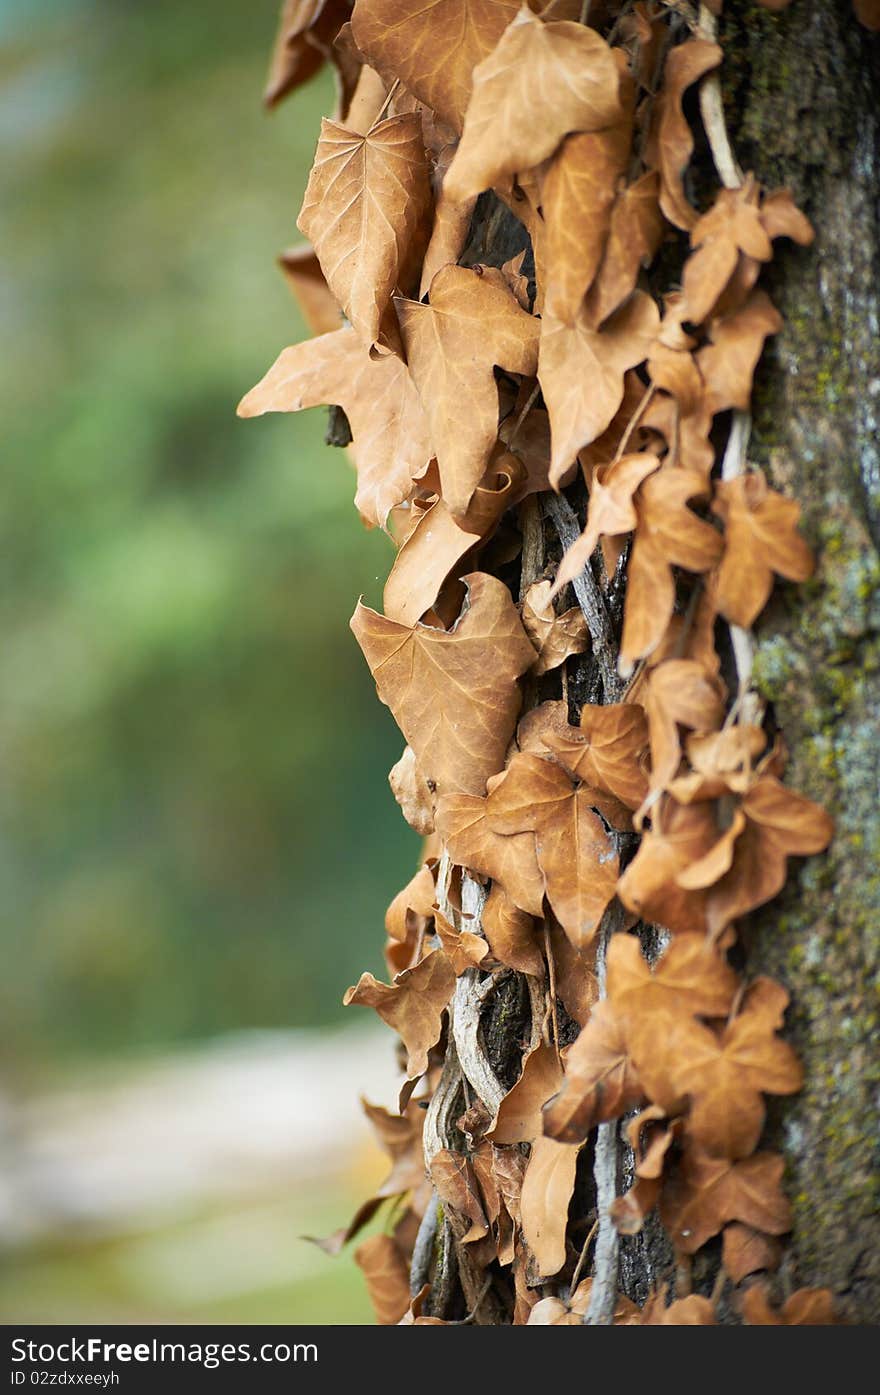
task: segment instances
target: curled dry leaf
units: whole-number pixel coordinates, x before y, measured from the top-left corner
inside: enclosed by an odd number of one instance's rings
[[[558,570],[555,585],[556,592],[581,573],[592,555],[600,539],[628,534],[638,526],[639,520],[634,495],[646,477],[659,468],[661,462],[656,454],[646,452],[628,455],[596,469],[591,479],[586,528],[578,540],[566,551]]]
[[[611,1002],[602,1001],[595,1006],[588,1022],[565,1055],[565,1074],[560,1091],[544,1110],[543,1127],[545,1135],[566,1143],[582,1142],[599,1123],[619,1117],[643,1101],[643,1090],[630,1060],[622,1024]]]
[[[294,411],[325,404],[338,404],[343,408],[350,423],[355,447],[358,482],[355,503],[366,523],[383,527],[390,511],[409,495],[413,479],[426,469],[433,455],[427,423],[418,395],[404,364],[392,354],[373,360],[352,328],[345,328],[284,350],[264,378],[243,398],[237,410],[240,417],[255,417],[271,411]]]
[[[521,309],[498,269],[447,266],[436,275],[430,286],[429,305],[399,298],[395,300],[409,368],[435,435],[444,500],[455,517],[463,516],[484,473],[497,437],[498,393],[493,371],[495,364],[512,372],[533,375],[537,365],[538,321]],[[448,432],[448,420],[456,419],[456,432]]]
[[[728,1222],[736,1220],[773,1235],[783,1234],[791,1228],[791,1209],[780,1187],[785,1162],[781,1155],[763,1152],[739,1162],[688,1152],[676,1174],[665,1183],[660,1204],[661,1218],[676,1249],[685,1254],[693,1254]]]
[[[532,664],[534,653],[506,587],[491,575],[475,573],[463,578],[468,587],[469,605],[450,632],[419,624],[410,628],[389,620],[359,603],[351,624],[377,685],[378,696],[390,707],[416,757],[426,780],[442,795],[455,792],[483,794],[488,778],[503,766],[505,751],[513,732],[521,700],[515,680]]]
[[[708,927],[707,892],[680,888],[677,878],[716,844],[718,832],[714,811],[705,804],[682,805],[665,795],[651,810],[652,827],[644,833],[636,855],[618,882],[617,893],[624,906],[645,921],[656,923],[672,931],[705,933]]]
[[[362,1243],[354,1253],[354,1259],[363,1272],[378,1325],[397,1325],[410,1307],[410,1291],[408,1266],[403,1254],[391,1236],[382,1234],[371,1237]]]
[[[547,580],[532,584],[524,597],[522,611],[523,626],[535,646],[538,656],[531,672],[539,675],[556,668],[572,655],[583,653],[591,645],[585,619],[579,607],[572,608],[560,615],[556,615],[551,598],[551,583]]]
[[[809,547],[796,530],[801,511],[797,502],[785,498],[767,485],[763,472],[756,470],[717,484],[712,509],[723,519],[725,527],[725,550],[719,571],[717,597],[719,609],[728,620],[744,628],[750,627],[766,604],[772,588],[774,572],[792,581],[802,582],[812,574],[813,557]]]
[[[450,196],[460,200],[473,196],[522,171],[532,170],[551,155],[567,133],[599,131],[621,122],[625,115],[619,98],[620,72],[611,49],[594,30],[567,21],[544,23],[523,7],[498,41],[494,50],[473,72],[473,88],[465,119],[462,139],[444,183]]]
[[[283,98],[314,76],[331,55],[331,46],[342,25],[348,20],[351,9],[350,0],[284,0],[263,97],[264,105],[271,109],[279,104]]]
[[[489,1228],[482,1204],[474,1168],[465,1156],[442,1149],[431,1159],[430,1174],[441,1202],[471,1223],[461,1237],[462,1244],[472,1243],[486,1236]]]
[[[755,370],[767,337],[780,331],[783,322],[768,296],[761,290],[753,292],[740,308],[711,324],[709,331],[710,343],[696,353],[697,363],[706,386],[706,407],[713,414],[732,408],[745,411],[749,406]]]
[[[520,1078],[503,1099],[487,1135],[496,1145],[531,1142],[542,1133],[542,1111],[544,1104],[559,1090],[562,1079],[562,1067],[555,1047],[541,1041],[524,1059]]]
[[[555,920],[550,927],[550,951],[554,960],[557,996],[574,1022],[583,1027],[588,1022],[600,994],[596,974],[596,941],[582,948],[576,948]]]
[[[654,105],[652,125],[646,152],[647,164],[659,171],[661,179],[660,206],[666,218],[678,228],[688,230],[694,226],[698,217],[685,196],[682,177],[690,159],[694,143],[693,136],[682,109],[683,94],[695,82],[721,63],[722,53],[720,46],[702,39],[693,39],[671,50],[666,61],[661,91]]]
[[[599,331],[593,327],[583,306],[571,326],[547,313],[542,320],[538,368],[538,375],[550,419],[552,451],[549,479],[554,488],[559,486],[579,451],[600,436],[611,423],[623,399],[625,374],[645,359],[659,324],[659,311],[649,295],[636,290],[625,304]]]
[[[492,791],[487,802],[487,818],[496,832],[507,834],[534,832],[537,859],[545,878],[546,895],[566,934],[577,948],[590,942],[614,893],[619,862],[614,841],[593,808],[602,806],[604,795],[585,786],[575,786],[566,771],[558,764],[535,755],[520,753],[514,757],[503,780]]]
[[[518,907],[513,899],[506,892],[499,881],[494,881],[483,909],[482,922],[484,933],[494,959],[518,972],[539,976],[544,973],[544,963],[533,917]],[[543,881],[535,859],[535,871],[538,885],[543,894]],[[534,843],[530,839],[529,855],[534,858]]]
[[[523,1235],[534,1258],[539,1274],[544,1277],[555,1275],[565,1263],[566,1253],[565,1239],[569,1204],[574,1188],[577,1161],[580,1145],[562,1143],[550,1138],[539,1136],[534,1139],[523,1183],[521,1205]]]
[[[322,122],[321,134],[297,226],[312,242],[330,288],[366,348],[380,341],[380,330],[395,289],[409,290],[416,278],[428,237],[432,198],[420,119],[412,113],[385,118],[363,136],[325,118]],[[387,328],[382,342],[394,344],[397,338],[387,339]]]
[[[389,773],[389,784],[406,820],[414,830],[424,837],[434,831],[434,813],[435,799],[417,764],[415,756],[411,748],[407,746],[399,760]]]
[[[476,203],[476,197],[459,202],[452,199],[442,189],[437,202],[430,240],[424,258],[419,288],[419,300],[428,294],[434,276],[446,266],[456,264],[466,244],[472,216]]]
[[[344,1005],[356,1004],[374,1008],[380,1017],[401,1036],[408,1051],[407,1078],[414,1079],[426,1072],[429,1052],[440,1038],[442,1017],[455,989],[456,974],[443,951],[435,950],[426,955],[415,967],[398,974],[390,986],[379,981],[369,972],[362,974],[358,984],[348,989],[343,998]]]
[[[306,325],[314,336],[336,331],[341,326],[341,309],[328,287],[315,252],[307,243],[286,250],[279,258],[279,264],[298,305]]]
[[[483,937],[466,930],[458,931],[435,909],[435,929],[442,947],[456,975],[460,975],[468,969],[481,965],[489,952],[489,945]]]
[[[386,913],[385,926],[387,934],[393,939],[403,942],[409,937],[412,928],[411,917],[415,917],[417,921],[427,922],[433,915],[433,905],[435,893],[434,878],[430,867],[426,863],[421,865],[408,884],[395,896]]]
[[[357,0],[352,17],[352,32],[358,48],[389,84],[398,78],[423,103],[460,132],[471,93],[473,68],[493,50],[499,38],[518,12],[520,0],[494,0],[490,3],[473,4],[473,0],[433,0],[427,6],[423,0]]]
[[[622,1021],[628,1039],[638,1035],[638,1023],[663,1010],[711,1018],[726,1017],[732,1004],[738,978],[722,955],[711,943],[689,936],[672,938],[653,970],[645,958],[638,939],[629,935],[615,935],[609,944],[607,954],[608,997]]]

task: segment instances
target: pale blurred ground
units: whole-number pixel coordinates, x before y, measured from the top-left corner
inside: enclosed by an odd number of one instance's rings
[[[388,1104],[392,1047],[367,1036],[368,1013],[350,1009],[352,1037],[337,1038],[343,993],[365,967],[380,974],[383,908],[413,869],[417,843],[400,817],[384,778],[402,746],[347,627],[359,593],[376,604],[391,555],[387,539],[362,529],[352,504],[355,480],[343,454],[323,448],[323,413],[239,422],[235,402],[304,329],[273,259],[291,241],[322,112],[333,107],[332,83],[323,76],[271,117],[259,103],[279,6],[271,0],[0,0],[0,455],[0,1320],[368,1320],[367,1300],[348,1256],[336,1262],[296,1238],[342,1226],[380,1166],[362,1139],[358,1092]]]

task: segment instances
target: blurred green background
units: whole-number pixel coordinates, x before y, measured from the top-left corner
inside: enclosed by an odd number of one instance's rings
[[[276,0],[0,0],[0,128],[3,219],[0,306],[6,351],[1,387],[4,463],[0,510],[0,906],[0,1069],[8,1101],[144,1059],[251,1029],[327,1028],[342,1018],[341,994],[365,967],[381,973],[382,913],[417,854],[385,781],[402,745],[346,625],[359,593],[377,604],[391,555],[386,538],[363,530],[352,504],[354,477],[344,453],[323,447],[324,411],[239,422],[234,406],[284,346],[306,334],[273,257],[291,241],[322,113],[333,109],[333,83],[325,74],[267,117],[259,102],[277,16]],[[79,1240],[73,1256],[16,1250],[0,1283],[0,1315],[63,1318],[65,1292],[96,1282],[95,1317],[112,1301],[117,1321],[140,1313],[104,1270],[92,1277]],[[304,1314],[284,1285],[262,1304],[184,1311],[221,1320],[353,1320],[367,1311],[346,1265],[337,1268],[348,1309]],[[278,1243],[291,1243],[297,1225],[341,1224],[353,1179],[341,1179],[315,1200],[273,1198],[297,1211]]]

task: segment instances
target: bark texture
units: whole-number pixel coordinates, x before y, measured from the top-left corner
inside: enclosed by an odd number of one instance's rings
[[[725,52],[723,80],[728,122],[740,163],[771,187],[787,184],[817,230],[816,242],[806,250],[782,242],[765,283],[785,318],[785,329],[770,345],[758,374],[750,458],[764,467],[773,486],[802,501],[805,531],[819,558],[815,579],[787,595],[784,586],[759,624],[755,679],[791,749],[788,778],[794,787],[824,804],[836,819],[836,837],[829,852],[792,871],[785,892],[747,926],[749,966],[781,979],[792,992],[791,1039],[805,1063],[805,1089],[773,1112],[770,1140],[784,1152],[796,1221],[786,1266],[798,1284],[830,1286],[849,1322],[880,1321],[880,1196],[878,1190],[877,962],[880,945],[880,822],[877,739],[880,716],[880,592],[880,40],[856,24],[849,0],[797,0],[778,16],[754,4],[727,3],[720,36]]]

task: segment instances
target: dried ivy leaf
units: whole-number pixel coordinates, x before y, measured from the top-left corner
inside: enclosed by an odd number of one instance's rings
[[[433,455],[427,423],[417,391],[403,363],[392,354],[373,360],[351,327],[284,349],[271,370],[240,402],[237,415],[250,418],[272,411],[296,411],[323,404],[342,405],[350,424],[355,445],[358,482],[355,503],[366,522],[384,528],[390,510],[407,497],[412,488],[412,480],[426,469]]]
[[[768,296],[761,290],[752,293],[740,308],[711,324],[709,332],[711,343],[700,349],[696,356],[697,364],[706,386],[706,407],[713,414],[732,408],[748,410],[755,370],[767,336],[780,332],[783,322]]]
[[[545,1135],[563,1142],[582,1142],[599,1123],[619,1117],[639,1104],[644,1098],[640,1081],[630,1060],[623,1027],[612,1003],[602,1000],[594,1008],[589,1021],[565,1055],[565,1074],[560,1092],[544,1110],[543,1125]]]
[[[761,1152],[739,1162],[688,1152],[677,1174],[665,1183],[660,1204],[660,1216],[676,1249],[685,1254],[693,1254],[728,1222],[736,1220],[773,1235],[782,1234],[791,1228],[791,1209],[780,1187],[785,1161],[779,1154]]]
[[[545,673],[562,664],[570,656],[582,653],[590,646],[589,634],[584,617],[579,607],[574,607],[559,615],[555,612],[550,595],[552,587],[548,580],[533,583],[523,599],[522,612],[523,625],[534,645],[538,656],[532,670],[537,675]]]
[[[537,976],[544,974],[543,956],[535,931],[535,922],[532,916],[520,908],[504,889],[500,882],[495,880],[483,909],[482,925],[493,958],[516,971]],[[543,881],[535,859],[536,883],[543,895]],[[528,851],[534,859],[534,840],[529,838]]]
[[[435,950],[426,955],[416,966],[397,975],[390,986],[379,981],[369,972],[362,974],[358,984],[348,989],[343,998],[344,1005],[356,1004],[374,1008],[380,1017],[401,1036],[408,1050],[407,1073],[409,1079],[418,1078],[427,1068],[429,1051],[438,1042],[441,1032],[441,1019],[455,989],[456,975],[443,951]]]
[[[357,0],[352,17],[352,33],[359,49],[389,84],[397,78],[422,102],[460,132],[471,93],[473,70],[491,51],[519,9],[519,0],[493,0],[475,3],[469,0],[402,0]]]
[[[534,837],[531,832],[510,836],[498,834],[491,826],[485,797],[463,794],[449,794],[441,800],[437,810],[436,823],[453,862],[492,879],[507,894],[514,906],[531,916],[541,916],[543,907],[544,879],[537,860]]]
[[[682,179],[693,149],[693,136],[682,109],[683,96],[688,87],[721,63],[722,51],[718,45],[702,39],[693,39],[671,50],[665,64],[662,87],[654,105],[652,125],[645,155],[648,164],[659,171],[661,179],[660,206],[667,219],[677,227],[687,231],[697,222],[698,216],[685,197]]]
[[[431,281],[429,305],[399,298],[395,300],[409,367],[437,441],[437,454],[444,500],[455,517],[463,516],[485,471],[497,436],[498,395],[493,366],[532,376],[537,366],[538,321],[521,309],[498,269],[446,266]],[[456,420],[456,431],[449,433],[448,421]]]
[[[421,772],[411,747],[406,746],[402,755],[389,773],[389,784],[406,820],[414,830],[423,836],[427,836],[434,831],[434,796]]]
[[[762,472],[757,470],[717,483],[712,508],[725,522],[725,550],[719,571],[717,597],[719,609],[726,618],[743,628],[750,627],[769,599],[775,573],[792,581],[803,582],[813,573],[813,557],[810,548],[796,530],[801,511],[799,504],[770,489]]]
[[[502,1101],[495,1118],[486,1136],[497,1145],[531,1142],[542,1133],[542,1106],[559,1090],[562,1079],[562,1067],[555,1048],[541,1041],[524,1059],[521,1076]]]
[[[677,772],[681,758],[681,741],[678,728],[683,726],[696,733],[714,732],[724,717],[725,689],[719,679],[707,672],[700,663],[687,659],[668,659],[652,669],[648,679],[645,703],[650,733],[651,765],[651,789],[663,789]]]
[[[594,30],[567,21],[544,23],[523,7],[502,35],[493,51],[473,72],[473,86],[461,141],[444,183],[450,196],[462,201],[519,172],[533,169],[552,154],[567,133],[597,131],[620,123],[625,115],[619,98],[620,73],[611,49]]]
[[[709,1299],[693,1294],[685,1298],[675,1300],[667,1307],[660,1294],[655,1294],[646,1304],[642,1312],[641,1325],[717,1325],[713,1305]]]
[[[742,1311],[747,1325],[837,1325],[833,1304],[833,1295],[829,1289],[801,1289],[790,1295],[780,1310],[773,1309],[769,1302],[766,1286],[755,1284],[742,1295]]]
[[[314,76],[330,56],[332,43],[351,11],[350,0],[284,0],[263,98],[266,107],[272,109],[286,96]]]
[[[472,1243],[484,1237],[488,1232],[489,1227],[482,1205],[474,1170],[467,1158],[442,1148],[432,1159],[430,1173],[441,1202],[470,1221],[470,1227],[462,1237],[461,1244]]]
[[[722,1237],[722,1261],[725,1269],[734,1284],[738,1284],[751,1274],[777,1269],[780,1259],[780,1245],[775,1239],[739,1222],[735,1222],[725,1226]]]
[[[682,888],[678,884],[677,878],[714,847],[719,832],[713,810],[705,804],[682,805],[665,796],[651,811],[652,828],[644,833],[636,855],[619,880],[617,893],[624,906],[647,922],[653,922],[676,932],[705,933],[708,927],[707,892]]]
[[[628,1041],[640,1022],[660,1010],[712,1018],[727,1017],[737,985],[737,977],[715,946],[696,937],[684,936],[673,938],[653,970],[646,960],[637,937],[619,934],[612,937],[607,950],[608,998],[623,1021]]]
[[[570,940],[579,949],[591,940],[615,891],[619,859],[612,839],[593,808],[602,804],[602,794],[585,786],[575,786],[566,771],[556,763],[531,754],[520,753],[514,757],[503,780],[492,791],[488,799],[487,818],[496,832],[507,834],[534,832],[538,863],[544,875],[548,900]]]
[[[323,118],[321,133],[297,225],[312,242],[330,288],[366,348],[380,342],[392,344],[387,327],[379,334],[394,291],[410,289],[427,244],[432,198],[420,119],[412,113],[385,118],[363,135]]]
[[[550,1138],[539,1136],[534,1140],[523,1183],[521,1203],[523,1235],[533,1255],[540,1275],[547,1277],[557,1273],[565,1263],[565,1239],[568,1209],[574,1186],[578,1155],[581,1145],[560,1143]]]
[[[351,623],[376,682],[380,699],[390,707],[424,774],[440,795],[459,793],[483,794],[489,776],[501,769],[521,702],[516,680],[531,665],[534,654],[506,586],[490,575],[475,572],[464,578],[469,598],[467,608],[450,632],[419,624],[410,628],[389,620],[359,603]]]
[[[602,434],[613,420],[623,398],[625,373],[646,358],[659,324],[659,311],[650,296],[636,290],[624,306],[599,330],[594,329],[583,306],[571,326],[547,313],[541,323],[538,375],[550,419],[552,451],[549,479],[552,486],[558,488],[579,451]]]
[[[466,930],[458,931],[435,909],[435,930],[444,951],[456,975],[460,975],[468,969],[481,965],[489,952],[489,944],[482,937]]]
[[[590,323],[598,327],[624,303],[636,286],[639,270],[650,263],[662,242],[664,225],[658,202],[659,176],[656,171],[649,171],[619,193],[611,209],[607,240],[600,266],[587,295],[586,314]]]
[[[634,496],[644,480],[661,466],[660,459],[654,453],[644,452],[624,456],[596,469],[591,480],[586,527],[579,539],[566,551],[558,570],[555,585],[557,591],[580,574],[592,555],[600,539],[628,534],[637,528],[639,519]]]
[[[396,1325],[410,1307],[410,1294],[408,1265],[401,1251],[391,1236],[382,1234],[371,1237],[362,1243],[354,1253],[354,1259],[363,1272],[371,1301],[375,1310],[377,1323],[381,1325]]]
[[[341,310],[328,287],[315,252],[309,244],[290,248],[282,253],[278,260],[286,281],[294,296],[307,327],[314,336],[333,332],[341,326]]]

